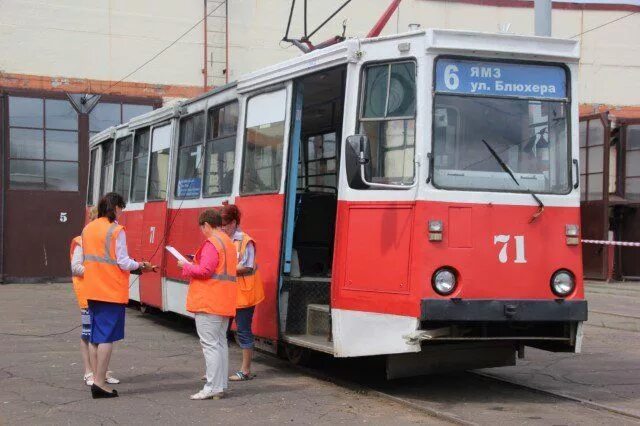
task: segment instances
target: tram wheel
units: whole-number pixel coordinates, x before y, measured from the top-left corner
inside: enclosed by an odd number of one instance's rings
[[[286,357],[291,363],[295,365],[299,365],[303,366],[308,364],[311,358],[311,352],[309,349],[305,348],[295,345],[290,344],[286,344],[284,349]]]

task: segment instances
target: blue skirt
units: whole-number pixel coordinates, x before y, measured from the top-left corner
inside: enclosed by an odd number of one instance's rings
[[[124,339],[125,315],[125,309],[126,305],[107,302],[88,300],[91,328],[90,342],[94,344],[106,343],[110,343]]]

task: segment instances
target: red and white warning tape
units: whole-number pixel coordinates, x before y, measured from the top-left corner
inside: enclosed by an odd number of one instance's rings
[[[601,240],[597,240],[581,239],[582,243],[589,244],[595,244],[610,245],[623,246],[640,247],[640,242],[631,242],[615,241]]]

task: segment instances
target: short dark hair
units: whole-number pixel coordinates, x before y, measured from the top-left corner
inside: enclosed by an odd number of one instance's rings
[[[213,209],[207,209],[200,213],[198,220],[198,224],[201,226],[207,223],[212,227],[216,228],[221,226],[222,222],[221,216],[219,212]]]
[[[122,196],[115,192],[111,192],[106,194],[99,200],[98,207],[98,218],[105,217],[110,221],[108,222],[114,222],[116,218],[116,207],[119,207],[123,209],[126,208],[126,204]]]
[[[232,204],[228,204],[223,206],[221,212],[221,217],[224,224],[230,223],[230,222],[235,220],[236,225],[240,225],[241,216],[241,212],[237,206]]]

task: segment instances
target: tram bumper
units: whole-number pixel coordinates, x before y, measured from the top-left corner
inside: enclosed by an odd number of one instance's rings
[[[448,300],[440,299],[423,299],[421,309],[421,325],[415,336],[422,343],[434,343],[441,339],[451,343],[458,342],[511,342],[523,352],[522,347],[529,346],[553,352],[580,352],[583,333],[582,325],[587,319],[587,300],[502,300],[462,299],[453,298]]]
[[[423,299],[421,305],[421,321],[466,322],[498,322],[502,321],[517,322],[579,322],[587,320],[587,300],[581,300],[493,300],[471,299],[438,299]]]

